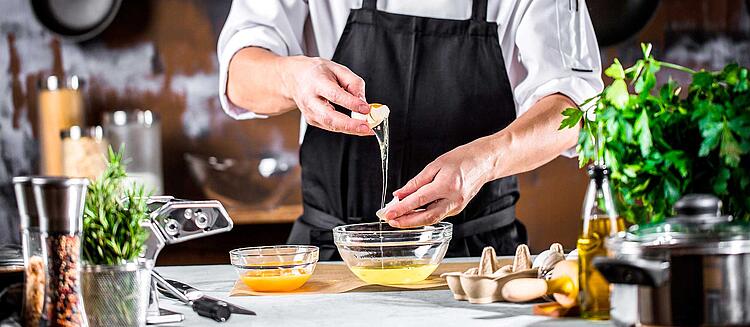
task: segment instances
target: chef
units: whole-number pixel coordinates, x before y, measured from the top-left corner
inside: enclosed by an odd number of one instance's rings
[[[375,212],[380,208],[382,185],[380,156],[376,139],[366,122],[351,118],[352,112],[369,113],[368,102],[386,104],[390,109],[389,194],[401,200],[384,212],[389,225],[398,228],[425,226],[445,220],[455,224],[447,256],[479,256],[484,246],[494,246],[498,253],[510,254],[519,243],[526,243],[526,231],[514,214],[519,195],[516,174],[535,169],[576,145],[578,129],[558,130],[564,108],[575,106],[602,89],[599,50],[584,0],[234,0],[218,42],[221,105],[235,119],[263,118],[298,109],[301,113],[301,160],[304,214],[295,222],[288,242],[321,246],[321,260],[336,257],[331,231],[337,225],[376,221]]]

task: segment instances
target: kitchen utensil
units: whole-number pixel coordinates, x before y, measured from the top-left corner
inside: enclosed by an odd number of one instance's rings
[[[142,225],[150,231],[142,258],[155,263],[159,252],[168,244],[174,244],[231,230],[233,226],[233,222],[222,204],[218,201],[193,201],[176,199],[170,196],[153,196],[148,199],[149,220]],[[185,318],[182,314],[159,308],[157,287],[155,278],[152,283],[148,317],[147,324],[154,324],[180,322]]]
[[[377,222],[338,226],[333,229],[334,242],[343,260],[354,274],[365,282],[384,285],[393,284],[405,284],[419,282],[428,277],[437,267],[444,257],[452,236],[452,223],[443,222],[430,226],[406,229],[399,229]]]
[[[598,43],[601,47],[614,45],[630,38],[636,34],[648,23],[655,12],[659,4],[660,0],[625,0],[619,1],[597,0],[586,1],[594,28]],[[583,0],[571,0],[569,1],[577,3]]]
[[[597,260],[596,267],[612,283],[638,285],[637,297],[630,300],[638,303],[638,324],[666,326],[677,325],[683,326],[706,325],[750,325],[750,319],[750,256],[750,224],[719,214],[722,202],[712,195],[694,195],[685,196],[675,204],[674,209],[677,215],[660,223],[632,227],[626,232],[607,240],[613,250],[609,257]]]
[[[548,280],[536,278],[520,278],[508,281],[502,288],[502,295],[505,300],[512,302],[525,302],[540,298],[546,295],[553,295],[555,301],[563,307],[568,308],[575,306],[577,304],[578,290],[578,262],[570,260],[565,260],[557,263],[551,273],[551,278]]]
[[[38,106],[40,150],[41,154],[40,170],[43,175],[63,175],[63,165],[61,131],[74,126],[81,126],[85,124],[84,104],[81,89],[84,84],[82,79],[75,75],[64,77],[51,75],[39,81]]]
[[[88,183],[88,179],[80,178],[40,177],[33,177],[31,181],[37,210],[41,221],[47,221],[46,233],[47,272],[46,277],[47,288],[45,304],[46,319],[50,325],[81,326],[87,326],[87,321],[81,289],[81,237],[83,212]]]
[[[20,226],[22,230],[23,265],[24,267],[24,296],[22,316],[23,324],[29,326],[38,326],[42,317],[46,284],[46,262],[47,258],[45,241],[46,236],[47,222],[42,220],[37,210],[30,176],[19,176],[13,178],[13,182],[20,220]]]
[[[300,202],[293,197],[298,197],[300,181],[300,170],[296,153],[280,151],[266,153],[255,158],[231,158],[185,153],[185,159],[190,169],[191,174],[206,196],[220,200],[228,206],[236,208],[244,208],[266,210],[274,209],[283,203]]]
[[[277,246],[270,246],[250,247],[235,249],[229,252],[231,262],[238,274],[240,280],[252,290],[263,292],[287,292],[297,289],[306,283],[314,271],[319,258],[319,248],[314,246],[290,245],[281,245]]]
[[[223,322],[229,319],[232,313],[231,305],[224,301],[202,295],[204,294],[186,284],[172,280],[165,279],[155,271],[151,271],[158,290],[161,294],[171,298],[179,300],[185,304],[190,305],[195,312],[201,316],[207,317],[219,322]],[[240,312],[255,315],[254,312],[235,306],[237,312]]]
[[[203,302],[202,307],[207,308],[211,305],[221,306],[228,308],[231,313],[247,315],[256,315],[256,313],[240,306],[229,303],[206,295],[199,290],[185,283],[178,281],[164,278],[163,280],[168,284],[172,286],[172,292],[163,287],[161,283],[157,285],[159,290],[163,295],[186,302],[182,299],[186,299],[194,305],[196,303]],[[184,295],[184,297],[178,297],[173,294],[174,291]],[[221,310],[214,309],[210,309],[206,312],[221,312]]]
[[[88,40],[94,37],[106,29],[115,17],[119,9],[122,0],[32,0],[31,2],[34,13],[39,22],[52,32],[66,39],[78,42]]]
[[[163,195],[163,183],[161,137],[160,120],[157,114],[149,110],[119,110],[105,113],[103,117],[103,124],[105,135],[115,150],[124,150],[124,157],[129,159],[127,182],[142,184],[152,195]]]

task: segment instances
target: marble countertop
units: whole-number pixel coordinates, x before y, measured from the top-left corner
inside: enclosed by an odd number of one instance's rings
[[[227,296],[237,277],[233,267],[229,265],[209,265],[205,266],[176,266],[155,268],[162,276],[185,282],[201,290],[204,294],[242,306],[256,312],[258,316],[250,316],[233,314],[227,322],[221,323],[199,316],[186,305],[164,298],[160,299],[162,307],[184,314],[185,319],[182,323],[162,326],[264,326],[407,326],[413,327],[422,326],[586,326],[590,325],[610,326],[610,322],[595,322],[578,319],[558,319],[532,315],[531,305],[506,303],[476,304],[454,300],[450,290],[370,292],[351,292],[339,294],[279,296],[233,297]],[[446,259],[452,261],[463,259]]]

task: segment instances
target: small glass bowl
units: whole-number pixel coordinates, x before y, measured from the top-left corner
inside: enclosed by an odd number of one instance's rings
[[[235,268],[241,281],[253,291],[264,292],[287,292],[300,288],[311,277],[319,258],[319,249],[315,246],[293,245],[246,247],[229,251],[231,263]]]
[[[438,266],[444,257],[452,236],[452,223],[442,222],[434,225],[408,229],[399,229],[377,222],[339,226],[333,229],[335,243],[342,258],[352,272],[362,280],[368,283],[386,285],[415,283],[426,279]]]

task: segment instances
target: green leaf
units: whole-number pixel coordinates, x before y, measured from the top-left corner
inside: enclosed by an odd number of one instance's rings
[[[578,125],[583,117],[584,112],[577,108],[566,108],[562,113],[563,116],[565,116],[558,129],[561,130],[565,128],[570,128]]]
[[[720,196],[728,193],[728,181],[731,175],[729,169],[725,168],[721,168],[718,173],[713,184],[713,190],[715,194]]]
[[[625,73],[623,67],[619,61],[618,59],[615,59],[613,64],[608,67],[605,71],[605,75],[617,80],[621,80],[625,79]]]
[[[692,86],[696,88],[703,89],[710,89],[714,79],[712,75],[710,73],[703,71],[702,71],[695,73],[693,76]]]
[[[716,148],[718,146],[720,139],[720,134],[723,129],[723,123],[707,123],[705,128],[703,128],[701,133],[703,138],[698,154],[700,157],[704,157],[708,156],[709,152]]]
[[[672,178],[666,178],[664,182],[664,196],[670,204],[674,203],[678,200],[680,196],[680,192],[676,182],[675,180],[674,182]]]
[[[641,43],[641,47],[643,55],[644,58],[648,58],[651,56],[652,44],[650,43]]]
[[[641,111],[641,113],[638,119],[635,124],[635,130],[638,137],[640,148],[641,154],[645,157],[651,152],[651,148],[653,144],[652,139],[651,133],[649,125],[649,119],[645,109]]]
[[[742,153],[741,149],[737,141],[733,136],[731,130],[728,128],[724,128],[722,133],[722,137],[720,149],[720,156],[723,157],[725,163],[731,167],[738,167],[740,160],[740,156]]]
[[[628,102],[629,94],[627,89],[627,85],[624,80],[620,79],[613,81],[613,83],[605,89],[605,98],[617,108],[624,108]]]

